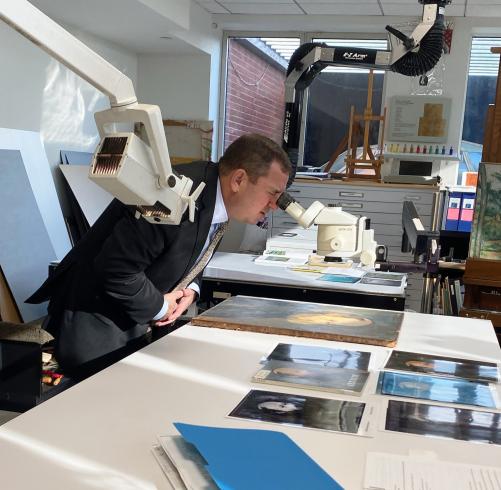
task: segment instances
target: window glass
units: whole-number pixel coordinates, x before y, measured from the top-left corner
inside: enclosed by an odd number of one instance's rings
[[[355,113],[362,114],[367,104],[369,69],[363,69],[340,67],[326,67],[316,78],[310,87],[308,97],[303,165],[320,166],[327,162],[343,140],[348,135],[351,106],[355,106]],[[313,42],[323,42],[330,46],[344,46],[387,50],[387,41],[382,39],[317,39]],[[374,70],[372,108],[373,114],[379,115],[381,111],[384,71]],[[379,124],[372,123],[370,133],[369,144],[378,144]]]
[[[478,171],[478,165],[481,159],[487,111],[489,104],[494,103],[500,55],[491,53],[490,48],[494,46],[501,46],[501,38],[475,37],[472,40],[470,58],[465,107],[461,147],[462,157],[460,168],[460,175],[464,170]]]

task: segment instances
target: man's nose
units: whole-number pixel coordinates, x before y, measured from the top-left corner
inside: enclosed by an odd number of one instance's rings
[[[270,199],[269,206],[272,210],[274,210],[278,209],[277,200],[276,198],[272,198],[274,199]]]

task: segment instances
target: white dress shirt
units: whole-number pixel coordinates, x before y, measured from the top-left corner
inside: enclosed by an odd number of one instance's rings
[[[220,180],[218,179],[215,205],[210,230],[200,254],[195,262],[195,264],[207,248],[219,224],[228,221],[228,217],[222,194],[221,189]],[[159,320],[165,315],[168,309],[168,302],[164,299],[164,303],[161,309],[153,319],[154,320]],[[193,282],[187,287],[193,290],[198,294],[200,294],[200,290],[198,284]]]

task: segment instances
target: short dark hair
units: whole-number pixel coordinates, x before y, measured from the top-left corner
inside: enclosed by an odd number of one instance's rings
[[[251,182],[255,183],[259,177],[266,175],[270,168],[271,164],[275,161],[279,164],[284,173],[290,174],[291,168],[291,163],[286,153],[277,143],[265,136],[258,134],[244,134],[230,144],[219,161],[219,171],[221,175],[227,175],[233,170],[241,168],[245,170],[249,176]]]

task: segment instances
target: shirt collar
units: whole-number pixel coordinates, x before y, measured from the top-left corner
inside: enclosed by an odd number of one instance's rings
[[[228,221],[228,217],[221,190],[220,180],[218,177],[217,186],[217,191],[215,204],[214,211],[212,219],[212,225],[222,223]]]

